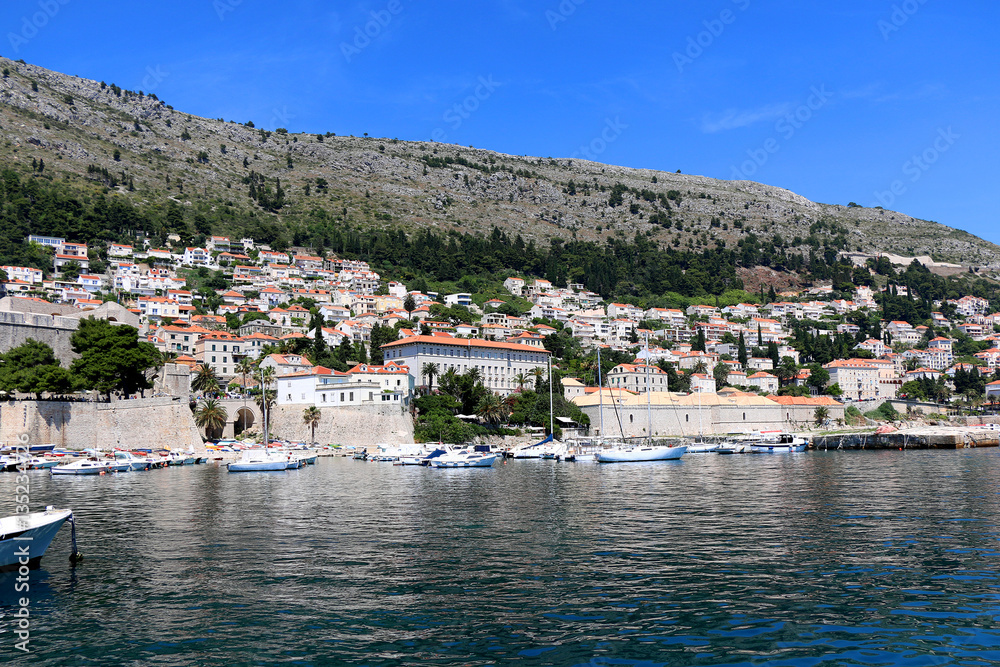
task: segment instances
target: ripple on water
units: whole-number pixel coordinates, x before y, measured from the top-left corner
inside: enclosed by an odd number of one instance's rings
[[[480,665],[871,665],[997,664],[999,593],[996,571],[996,455],[973,452],[808,453],[800,456],[692,457],[677,465],[605,466],[519,461],[481,471],[436,471],[332,459],[288,474],[236,476],[206,465],[90,479],[31,478],[36,503],[74,507],[85,561],[74,573],[67,567],[68,531],[61,531],[41,571],[31,574],[33,661],[43,665],[75,664],[227,665],[231,664]],[[11,577],[0,577],[0,626],[16,605]],[[13,476],[0,476],[1,498],[13,497]]]

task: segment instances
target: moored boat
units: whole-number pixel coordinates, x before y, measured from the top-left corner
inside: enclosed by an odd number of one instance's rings
[[[790,434],[781,433],[779,434],[766,434],[758,441],[751,443],[751,451],[755,453],[783,453],[800,452],[805,451],[808,445],[808,441],[804,438]]]
[[[239,459],[227,465],[229,472],[246,472],[279,471],[288,469],[288,459],[283,453],[271,452],[265,449],[250,449],[244,451]]]
[[[0,572],[16,570],[23,566],[32,569],[40,568],[40,561],[62,524],[68,520],[72,522],[73,514],[71,509],[55,509],[50,506],[42,512],[29,513],[0,518]],[[75,538],[74,534],[74,555],[76,557]]]
[[[602,463],[625,462],[642,462],[672,460],[680,459],[688,449],[685,445],[673,446],[646,444],[620,447],[600,451],[595,456],[596,460]]]
[[[106,473],[108,470],[108,463],[91,459],[79,460],[63,465],[59,465],[50,469],[51,475],[97,475]]]
[[[479,452],[467,449],[462,449],[444,454],[431,460],[430,465],[436,468],[459,468],[482,467],[491,467],[499,456],[500,454]]]

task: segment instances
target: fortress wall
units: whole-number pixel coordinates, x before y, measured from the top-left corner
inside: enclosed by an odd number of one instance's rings
[[[0,442],[12,445],[22,433],[26,433],[31,444],[55,443],[58,447],[77,450],[87,448],[111,449],[115,447],[132,448],[137,447],[183,449],[194,447],[196,451],[204,451],[203,443],[187,402],[166,397],[102,403],[45,401],[13,401],[0,404]]]

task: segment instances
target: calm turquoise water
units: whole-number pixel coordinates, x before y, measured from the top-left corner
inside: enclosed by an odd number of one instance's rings
[[[32,665],[237,665],[246,664],[357,665],[995,665],[1000,663],[1000,556],[997,527],[1000,460],[996,451],[815,453],[793,455],[691,456],[674,463],[608,465],[513,461],[490,470],[429,470],[329,458],[303,470],[268,474],[233,474],[209,465],[93,478],[55,478],[32,472],[34,503],[73,507],[86,560],[74,571],[68,566],[69,529],[64,527],[31,582],[32,655],[20,661]],[[0,574],[0,661],[14,656],[11,619],[14,579]],[[0,475],[0,514],[12,513],[14,475]]]

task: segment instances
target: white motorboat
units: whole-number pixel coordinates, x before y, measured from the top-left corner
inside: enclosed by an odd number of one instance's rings
[[[493,464],[500,455],[495,453],[485,453],[466,449],[449,452],[431,460],[430,465],[436,468],[458,468],[481,467],[492,467]]]
[[[37,569],[40,565],[40,561],[59,529],[66,520],[73,521],[73,514],[71,509],[55,509],[50,506],[42,512],[26,513],[0,518],[0,572],[15,570],[25,566],[29,569]],[[73,553],[77,557],[76,549],[74,532]]]
[[[409,466],[430,466],[434,460],[448,453],[450,448],[439,443],[434,449],[421,451],[409,456],[401,456],[396,465]]]
[[[763,434],[761,440],[751,443],[751,451],[757,453],[781,453],[800,452],[805,451],[808,445],[808,441],[804,438],[790,434],[781,433],[779,434]]]
[[[126,461],[116,461],[108,461],[106,465],[108,466],[108,472],[129,472],[133,470],[133,469],[130,463]]]
[[[619,447],[600,451],[596,455],[596,460],[601,463],[622,462],[639,462],[673,460],[680,459],[688,449],[685,445],[675,446],[662,446],[649,444]]]
[[[229,472],[278,471],[288,469],[289,463],[288,457],[283,453],[269,451],[265,449],[249,449],[243,451],[241,457],[237,460],[228,464]]]
[[[147,470],[152,467],[152,463],[150,460],[141,458],[136,456],[130,452],[126,451],[115,451],[114,454],[116,463],[120,464],[124,463],[129,465],[130,469],[135,470]]]
[[[60,465],[50,469],[51,475],[97,475],[107,473],[110,465],[106,462],[89,459],[84,460],[77,460],[65,465]]]
[[[696,441],[687,445],[687,454],[702,453],[713,453],[718,451],[719,443],[712,443],[701,441]]]

